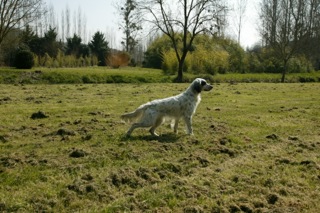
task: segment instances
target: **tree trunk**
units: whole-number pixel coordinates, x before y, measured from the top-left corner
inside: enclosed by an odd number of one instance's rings
[[[283,70],[281,79],[281,83],[284,83],[285,79],[286,72],[287,71]]]
[[[183,64],[184,62],[183,61],[179,61],[178,72],[178,74],[176,80],[177,83],[182,83],[183,79]]]
[[[285,82],[285,78],[287,70],[287,62],[285,59],[284,64],[284,68],[282,72],[281,83],[284,83]]]

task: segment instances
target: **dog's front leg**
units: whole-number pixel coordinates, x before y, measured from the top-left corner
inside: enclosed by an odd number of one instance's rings
[[[179,119],[173,119],[171,122],[171,127],[174,131],[175,134],[179,133],[178,132],[178,125]]]
[[[187,129],[187,134],[192,135],[193,135],[192,122],[192,117],[186,117],[185,120],[186,125]]]

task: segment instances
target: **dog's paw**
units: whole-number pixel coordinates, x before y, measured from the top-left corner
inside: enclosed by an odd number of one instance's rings
[[[193,132],[189,133],[186,134],[189,136],[194,136]]]

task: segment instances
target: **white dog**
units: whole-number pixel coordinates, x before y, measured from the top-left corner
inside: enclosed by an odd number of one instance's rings
[[[196,78],[192,83],[184,92],[176,96],[171,97],[163,99],[160,99],[149,102],[138,107],[135,111],[122,115],[121,119],[127,122],[134,122],[131,127],[127,132],[127,136],[130,136],[134,129],[142,127],[143,128],[152,127],[149,131],[153,136],[158,136],[155,132],[156,128],[162,124],[165,119],[171,119],[173,128],[175,133],[177,133],[179,119],[181,118],[185,121],[187,129],[187,134],[193,135],[192,122],[192,117],[195,112],[197,107],[201,100],[200,94],[202,90],[205,91],[209,91],[214,87],[207,83],[204,79]]]

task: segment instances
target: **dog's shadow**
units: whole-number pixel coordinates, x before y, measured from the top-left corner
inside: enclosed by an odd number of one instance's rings
[[[125,142],[132,141],[138,141],[136,140],[143,141],[156,141],[162,143],[174,143],[180,139],[180,136],[176,134],[172,133],[167,133],[169,134],[163,134],[159,136],[147,135],[129,136],[124,135],[121,139],[121,141]]]

